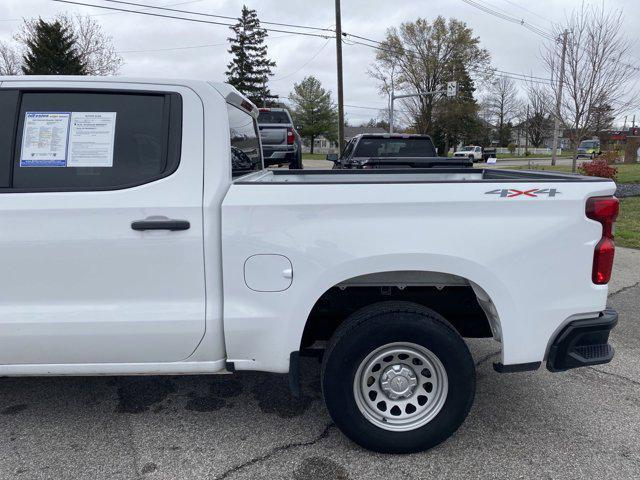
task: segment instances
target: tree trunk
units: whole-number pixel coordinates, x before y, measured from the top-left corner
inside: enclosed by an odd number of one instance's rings
[[[315,136],[311,136],[310,150],[310,154],[313,154],[314,152],[314,146]]]

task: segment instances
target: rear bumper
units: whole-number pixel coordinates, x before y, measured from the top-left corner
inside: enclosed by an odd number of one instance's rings
[[[279,147],[275,147],[263,146],[263,153],[265,166],[276,164],[287,163],[291,163],[295,161],[295,151],[294,146]]]
[[[606,309],[597,317],[572,321],[558,333],[551,346],[547,360],[547,369],[553,372],[557,372],[579,367],[602,364],[610,362],[614,354],[614,349],[608,342],[609,333],[616,326],[618,319],[618,313],[612,309]]]

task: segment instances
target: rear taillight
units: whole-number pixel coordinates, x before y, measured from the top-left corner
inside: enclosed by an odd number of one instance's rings
[[[293,145],[294,143],[294,133],[292,128],[288,128],[287,131],[287,144],[289,145]]]
[[[602,237],[596,246],[594,251],[594,255],[592,275],[592,281],[596,284],[607,284],[611,277],[615,250],[613,229],[614,223],[618,215],[619,209],[619,202],[617,198],[613,197],[592,197],[587,200],[586,209],[586,216],[591,219],[597,221],[602,224]]]

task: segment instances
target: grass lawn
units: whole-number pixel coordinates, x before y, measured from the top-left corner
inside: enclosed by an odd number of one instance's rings
[[[640,183],[640,164],[620,164],[614,166],[618,169],[618,174],[616,180],[617,183]],[[546,165],[537,165],[534,169],[545,170],[550,170],[571,173],[571,166],[567,165],[554,166]],[[528,170],[527,164],[522,166],[511,167],[507,166],[501,168],[509,169]]]
[[[499,159],[510,158],[527,159],[527,156],[523,155],[519,155],[508,153],[500,153],[495,157]],[[575,152],[571,150],[563,150],[561,154],[558,155],[558,158],[571,158]],[[553,156],[550,154],[538,154],[530,153],[529,157],[534,158],[550,158]]]
[[[302,155],[302,159],[305,160],[325,160],[326,158],[326,154],[317,154],[303,153]]]
[[[508,153],[498,153],[496,156],[497,159],[506,159],[504,158],[513,159],[520,159],[525,160],[528,158],[527,156]],[[571,158],[575,153],[575,151],[569,150],[563,150],[561,154],[558,155],[558,158]],[[550,154],[535,154],[531,153],[529,157],[537,159],[540,158],[550,158],[553,156]],[[454,155],[450,152],[447,156],[451,157]]]
[[[615,244],[624,247],[640,249],[640,197],[628,197],[621,199],[620,212],[616,223],[615,238]]]

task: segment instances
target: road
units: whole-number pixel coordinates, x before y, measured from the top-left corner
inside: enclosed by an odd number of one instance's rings
[[[500,159],[495,166],[498,168],[502,166],[527,166],[530,162],[535,165],[551,165],[551,158],[506,158],[504,159]],[[302,161],[305,169],[331,169],[334,163],[324,160],[306,159]],[[572,159],[562,157],[557,160],[557,165],[571,166],[572,162]],[[485,163],[476,163],[475,166],[481,168],[486,166],[491,167],[493,166]],[[584,160],[580,158],[579,163],[580,165]]]
[[[429,452],[405,456],[390,456],[368,453],[350,442],[333,426],[321,400],[317,361],[309,360],[303,364],[303,396],[299,400],[290,396],[285,377],[260,373],[244,373],[220,377],[0,378],[0,478],[21,480],[46,479],[258,479],[331,480],[437,478],[559,478],[637,479],[640,468],[640,311],[640,251],[619,249],[609,303],[620,312],[620,323],[610,339],[618,352],[612,364],[551,375],[547,370],[515,374],[496,374],[490,364],[497,358],[498,346],[490,339],[469,342],[478,370],[476,401],[468,419],[453,438]]]

